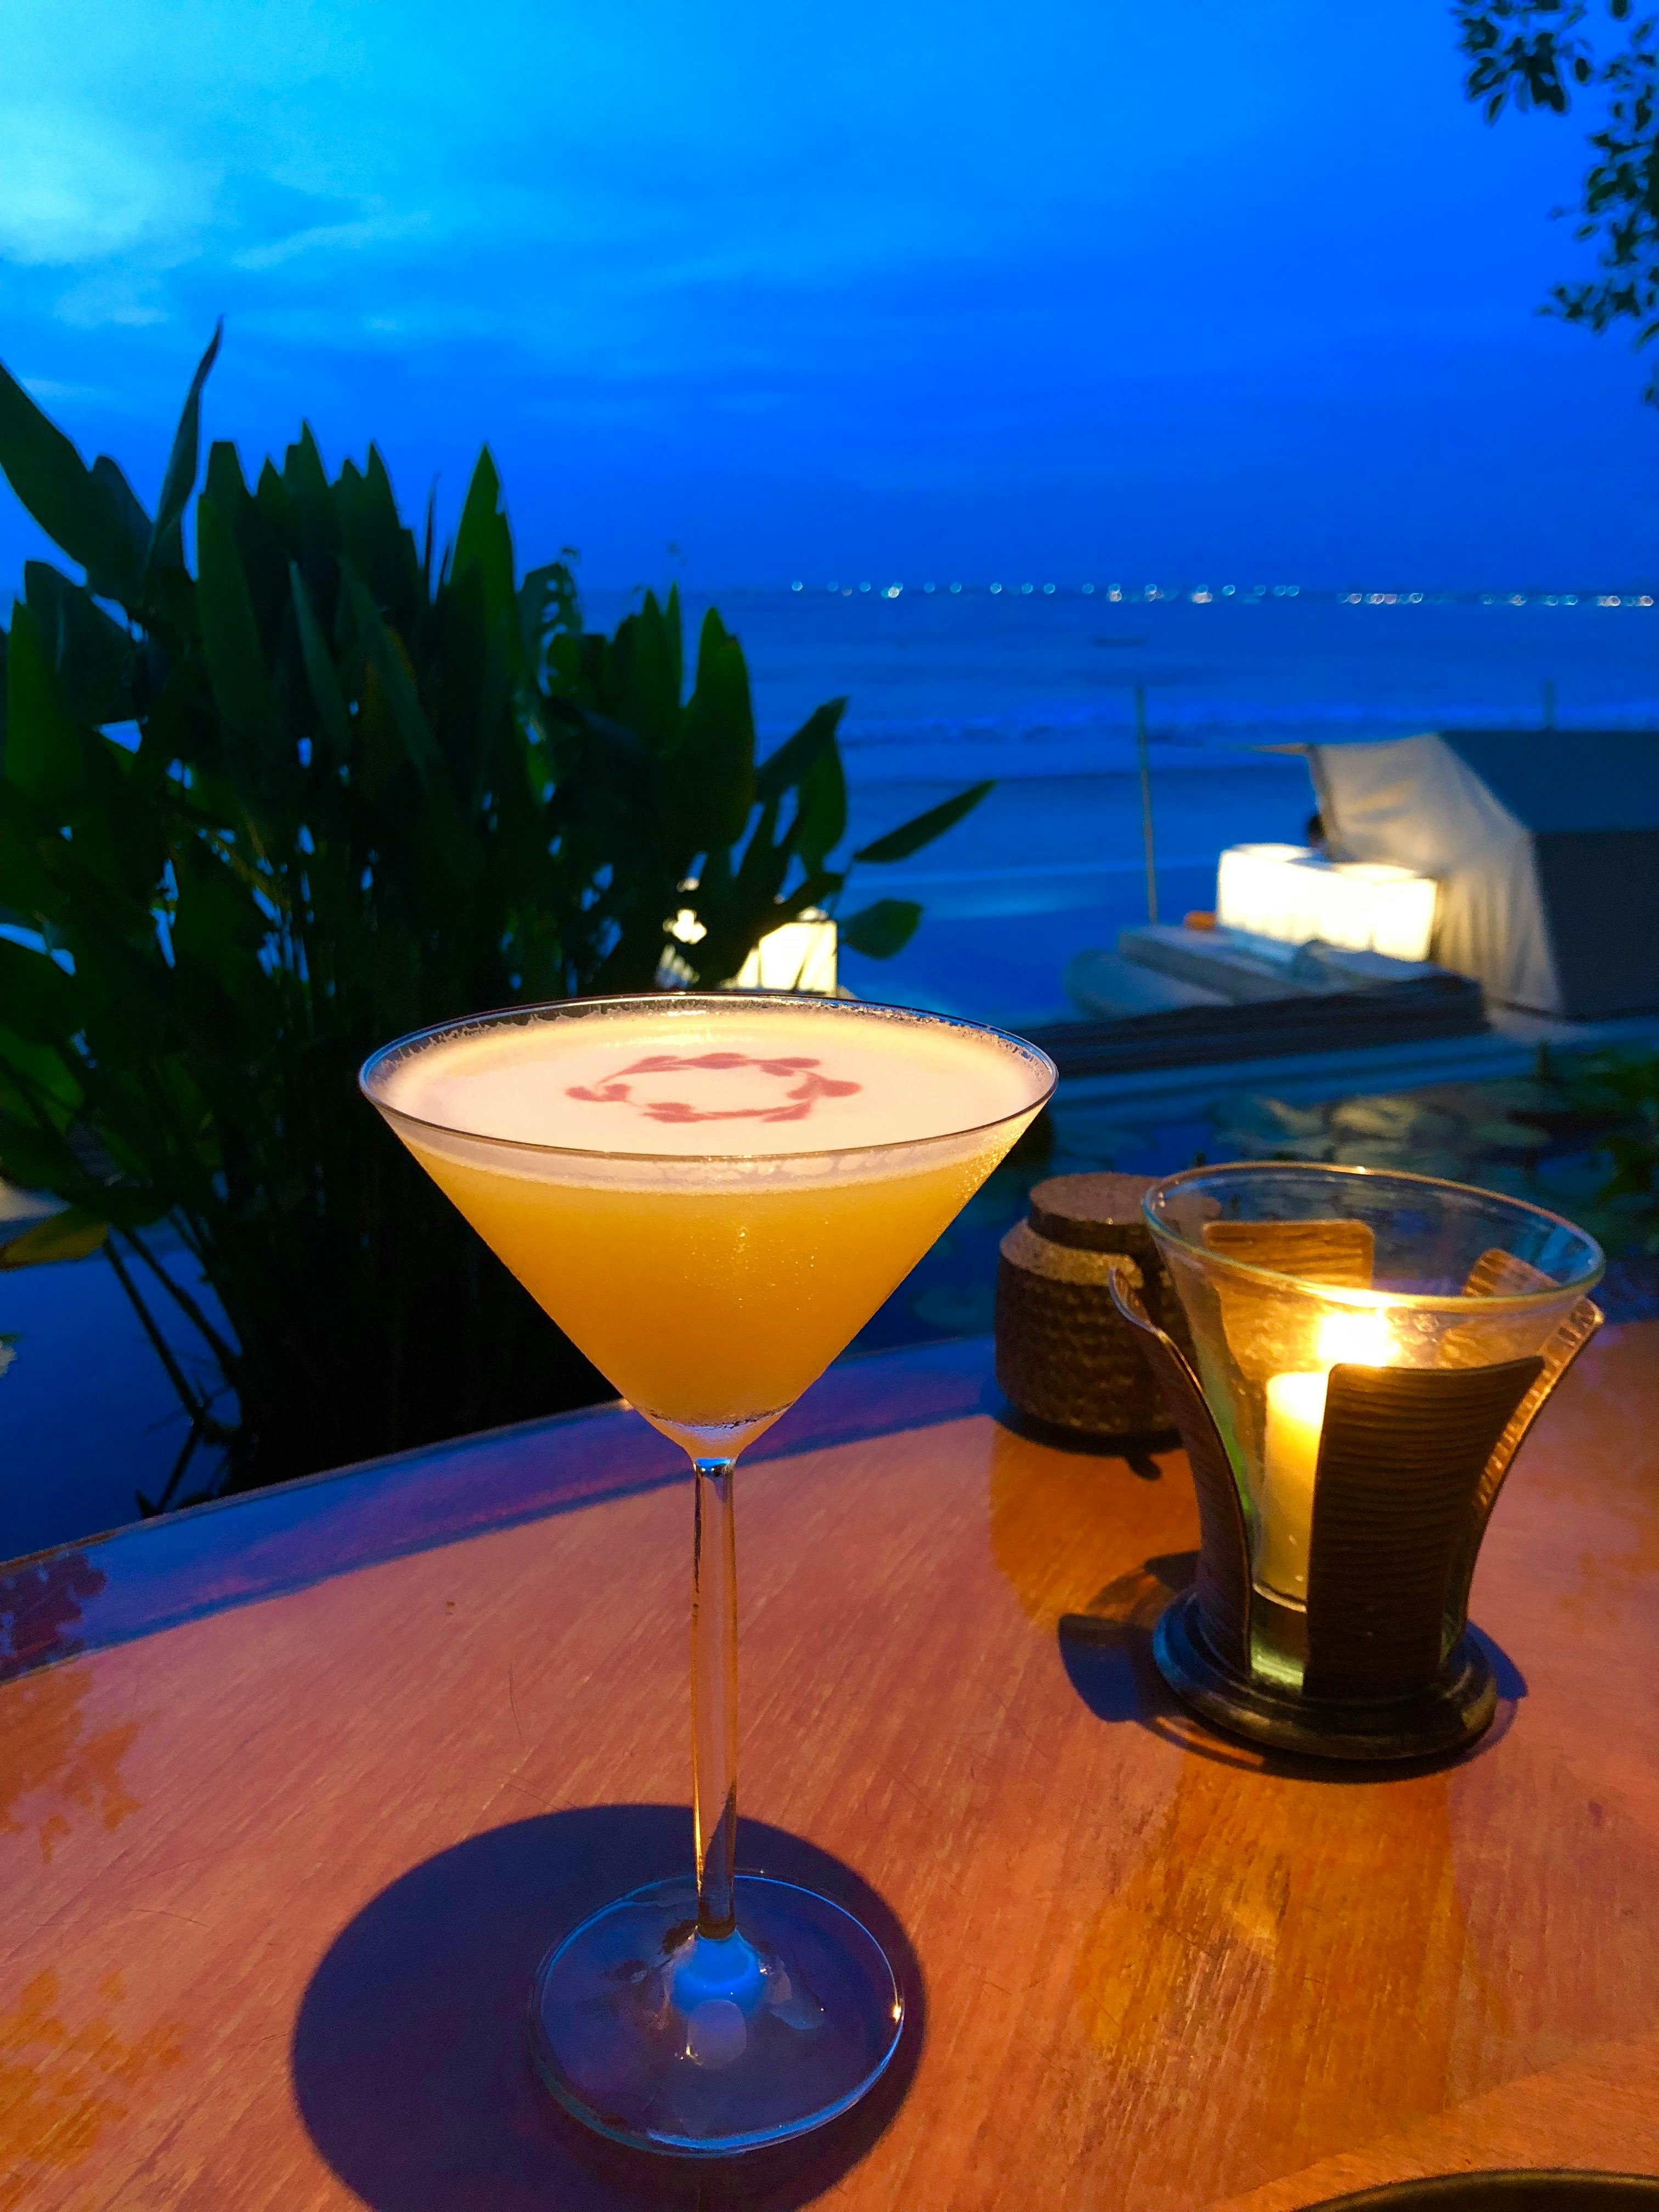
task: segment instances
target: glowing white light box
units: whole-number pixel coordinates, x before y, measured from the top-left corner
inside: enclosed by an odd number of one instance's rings
[[[1304,847],[1258,842],[1224,850],[1219,863],[1216,911],[1218,923],[1297,945],[1315,939],[1351,950],[1367,950],[1414,962],[1429,958],[1435,915],[1437,883],[1402,867],[1382,863],[1330,861]]]
[[[739,987],[780,990],[795,990],[833,995],[837,989],[837,933],[836,922],[817,909],[807,909],[800,917],[767,933],[747,958],[736,980]]]
[[[736,988],[836,995],[838,978],[836,923],[817,908],[808,908],[799,917],[765,934],[750,954],[734,980]],[[672,933],[683,944],[696,943],[706,933],[690,909],[681,910]],[[684,982],[690,972],[671,954],[664,963],[661,980]]]

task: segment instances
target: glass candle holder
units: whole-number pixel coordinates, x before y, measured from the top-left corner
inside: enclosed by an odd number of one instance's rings
[[[1602,1319],[1586,1294],[1603,1271],[1601,1248],[1572,1224],[1522,1200],[1403,1173],[1273,1163],[1192,1170],[1153,1187],[1145,1212],[1190,1326],[1192,1360],[1152,1322],[1127,1277],[1113,1292],[1180,1424],[1199,1498],[1201,1538],[1196,1582],[1165,1610],[1153,1638],[1159,1670],[1186,1703],[1216,1726],[1281,1749],[1349,1759],[1412,1758],[1461,1747],[1490,1724],[1497,1703],[1492,1665],[1467,1626],[1469,1591],[1480,1545],[1515,1452],[1551,1390]]]

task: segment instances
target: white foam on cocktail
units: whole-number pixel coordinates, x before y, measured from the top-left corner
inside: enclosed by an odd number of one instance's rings
[[[667,998],[650,1009],[495,1024],[416,1051],[386,1069],[381,1097],[395,1113],[472,1137],[581,1151],[657,1157],[775,1158],[896,1145],[984,1127],[1032,1108],[1044,1090],[1036,1060],[988,1035],[871,1009],[805,1011],[744,1005],[708,1008]]]

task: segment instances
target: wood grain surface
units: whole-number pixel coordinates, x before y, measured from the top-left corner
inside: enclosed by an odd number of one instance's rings
[[[1455,1767],[1382,1779],[1304,1771],[1202,1736],[1151,1671],[1146,1632],[1163,1596],[1189,1576],[1197,1516],[1180,1456],[1132,1464],[1031,1443],[997,1419],[986,1344],[893,1355],[839,1370],[739,1480],[744,1863],[813,1879],[866,1913],[909,1979],[912,2023],[892,2076],[865,2110],[766,2166],[689,2171],[605,2152],[555,2112],[528,2070],[522,2006],[538,1954],[577,1912],[685,1860],[688,1487],[643,1425],[619,1411],[497,1436],[0,1571],[14,1677],[0,1686],[0,2210],[538,2212],[673,2203],[1280,2212],[1407,2173],[1512,2165],[1659,2167],[1659,1324],[1606,1330],[1545,1412],[1499,1503],[1475,1583],[1472,1618],[1498,1648],[1504,1703],[1494,1732]]]

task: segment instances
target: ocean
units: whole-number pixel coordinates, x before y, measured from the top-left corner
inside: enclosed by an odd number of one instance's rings
[[[1550,686],[1567,762],[1569,727],[1659,726],[1659,610],[1650,593],[1624,593],[1616,607],[1588,594],[1422,596],[1208,590],[1109,598],[1107,586],[896,586],[874,580],[775,590],[734,589],[711,595],[747,653],[763,744],[777,743],[822,699],[847,697],[842,742],[851,799],[850,848],[969,783],[994,777],[997,788],[967,821],[902,867],[859,869],[842,901],[846,913],[879,895],[918,899],[925,918],[907,951],[887,963],[844,956],[844,981],[857,993],[1014,1024],[1068,1013],[1061,978],[1067,959],[1147,915],[1133,690],[1146,689],[1159,910],[1165,920],[1213,903],[1216,858],[1225,844],[1249,840],[1301,841],[1314,800],[1304,761],[1279,748],[1316,740],[1395,736],[1449,724],[1540,727]],[[612,623],[627,604],[618,593],[593,593],[588,619]]]

